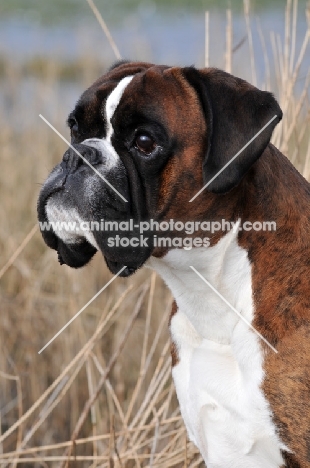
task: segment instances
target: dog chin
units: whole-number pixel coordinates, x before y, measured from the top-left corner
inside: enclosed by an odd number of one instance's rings
[[[104,257],[107,265],[112,274],[120,274],[117,276],[124,277],[128,277],[135,273],[142,265],[138,265],[132,266],[124,265],[122,262],[109,260],[108,258]]]

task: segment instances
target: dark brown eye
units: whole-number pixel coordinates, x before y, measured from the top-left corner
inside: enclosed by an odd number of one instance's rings
[[[157,145],[151,136],[147,134],[141,133],[136,137],[135,141],[135,145],[137,149],[138,149],[145,154],[149,155],[153,152]]]

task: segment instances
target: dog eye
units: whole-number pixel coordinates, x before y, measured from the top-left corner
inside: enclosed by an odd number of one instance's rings
[[[153,138],[149,135],[145,133],[141,133],[136,137],[135,142],[135,147],[143,153],[149,155],[153,152],[157,145],[156,144]]]

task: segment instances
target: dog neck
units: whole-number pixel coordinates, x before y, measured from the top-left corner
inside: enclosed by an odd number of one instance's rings
[[[215,294],[210,285],[245,317],[247,321],[251,321],[253,313],[251,290],[251,267],[245,251],[238,244],[236,231],[231,230],[214,246],[206,248],[195,248],[191,250],[175,249],[171,250],[161,259],[152,257],[147,265],[156,270],[166,283],[172,292],[179,310],[185,314],[201,338],[224,344],[231,344],[233,331],[240,319],[223,300],[219,295]],[[203,277],[209,284],[205,283]]]

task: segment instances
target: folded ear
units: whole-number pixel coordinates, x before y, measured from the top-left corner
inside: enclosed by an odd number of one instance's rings
[[[198,96],[205,116],[207,129],[205,158],[203,164],[203,172],[204,184],[208,184],[207,190],[217,193],[223,193],[228,191],[238,184],[252,165],[262,154],[270,140],[273,130],[282,117],[282,112],[277,102],[271,93],[259,90],[245,81],[220,70],[211,68],[200,70],[191,67],[184,69],[184,75],[188,81],[194,88]],[[239,151],[248,143],[250,144],[236,156]],[[218,175],[217,174],[228,163],[227,167]]]

